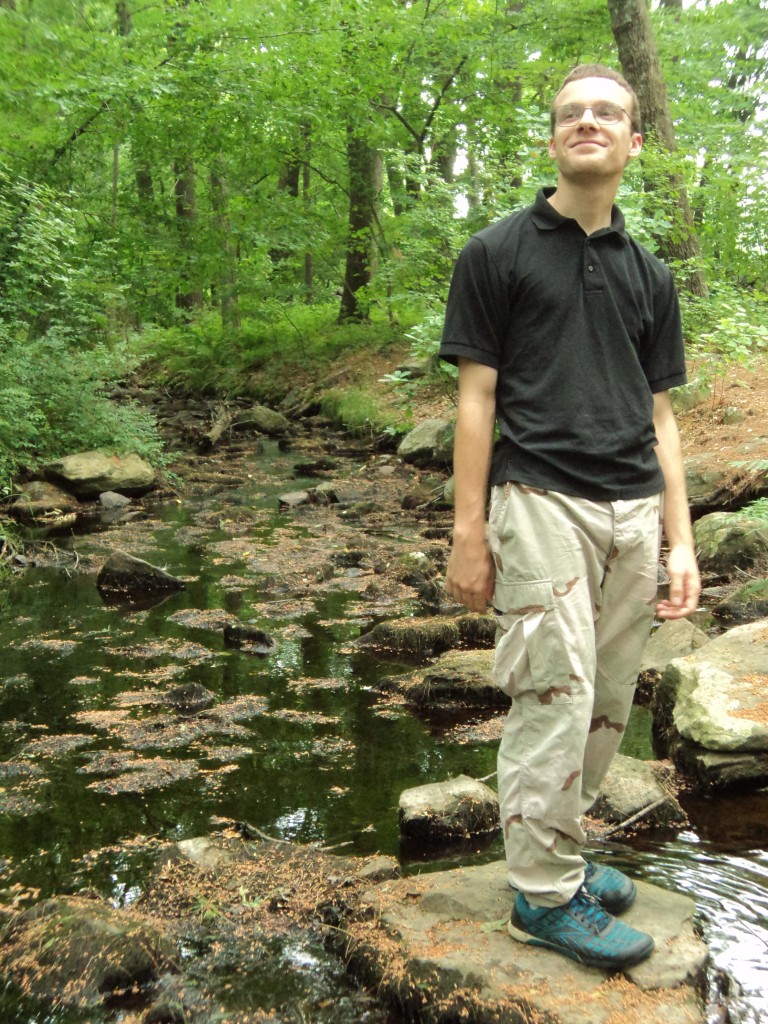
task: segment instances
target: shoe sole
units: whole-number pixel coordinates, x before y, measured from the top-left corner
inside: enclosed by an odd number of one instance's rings
[[[533,935],[515,924],[514,919],[510,918],[507,928],[508,932],[512,938],[525,944],[553,950],[566,956],[584,965],[598,968],[609,971],[620,971],[643,961],[653,952],[655,945],[652,939],[649,947],[639,950],[636,955],[619,960],[608,958],[589,957],[580,955],[574,950],[566,946],[560,945]]]

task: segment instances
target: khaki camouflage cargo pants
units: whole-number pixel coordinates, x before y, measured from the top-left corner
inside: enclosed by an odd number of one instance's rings
[[[582,815],[590,808],[622,737],[630,713],[639,666],[654,614],[660,539],[661,496],[638,500],[595,502],[510,483],[493,488],[489,519],[489,541],[497,571],[493,603],[497,619],[495,674],[498,685],[513,699],[498,754],[498,786],[509,881],[539,906],[567,903],[584,878]]]

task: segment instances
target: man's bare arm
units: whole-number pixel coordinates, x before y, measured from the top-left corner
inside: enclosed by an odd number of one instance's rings
[[[654,394],[654,425],[658,442],[656,450],[665,480],[664,513],[664,530],[669,546],[667,569],[670,578],[669,597],[657,604],[657,614],[663,619],[678,619],[689,615],[697,609],[701,586],[695,551],[686,488],[684,466],[679,435],[668,391]]]
[[[452,597],[473,611],[484,612],[493,594],[495,571],[486,536],[486,503],[496,412],[496,392],[497,370],[467,359],[459,359],[459,399],[454,450],[455,512],[453,545],[447,568],[445,589]]]

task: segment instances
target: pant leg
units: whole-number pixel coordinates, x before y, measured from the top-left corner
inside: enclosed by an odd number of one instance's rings
[[[657,591],[658,567],[661,532],[661,495],[652,498],[614,503],[614,546],[605,569],[596,628],[596,662],[594,708],[586,750],[582,780],[582,811],[587,811],[595,801],[602,781],[621,742],[630,713],[642,656],[654,615]]]
[[[595,627],[605,566],[613,547],[613,513],[610,503],[596,503],[530,489],[516,484],[494,489],[488,535],[498,571],[494,599],[498,625],[495,666],[496,683],[513,699],[499,748],[498,785],[509,881],[540,905],[557,905],[569,900],[583,880],[584,864],[581,852],[585,837],[581,825],[584,753],[592,721],[597,651]]]
[[[660,529],[659,498],[610,503],[597,503],[512,485],[494,490],[489,535],[497,567],[497,583],[494,600],[498,615],[495,679],[513,700],[499,750],[499,794],[510,882],[541,905],[567,902],[583,880],[581,815],[593,802],[622,737],[631,708],[639,664],[652,618],[655,601]]]

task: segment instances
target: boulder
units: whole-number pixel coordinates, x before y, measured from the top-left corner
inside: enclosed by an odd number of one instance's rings
[[[8,511],[15,519],[26,521],[75,513],[82,508],[79,501],[73,495],[49,482],[41,480],[33,480],[21,486],[17,495],[8,507]]]
[[[670,395],[673,409],[676,415],[690,411],[700,406],[711,397],[711,386],[707,381],[695,379],[682,386],[672,389]]]
[[[453,443],[455,428],[452,422],[437,418],[424,420],[404,437],[398,448],[398,455],[406,462],[422,467],[443,467],[451,464],[453,455]]]
[[[704,1024],[705,1016],[695,987],[703,981],[708,952],[694,924],[695,903],[689,897],[638,881],[636,902],[621,918],[634,927],[652,933],[657,946],[649,959],[624,971],[620,981],[607,981],[606,972],[584,966],[555,952],[516,942],[507,934],[507,924],[515,893],[508,885],[504,861],[384,881],[365,894],[374,918],[386,932],[386,943],[371,942],[351,957],[351,973],[379,980],[381,995],[408,1016],[408,998],[419,1008],[418,1017],[426,1021],[545,1021],[566,1024],[607,1024],[642,1020],[646,1024]]]
[[[225,624],[223,632],[225,644],[242,648],[247,653],[265,655],[271,652],[274,646],[274,638],[269,634],[260,628],[240,623],[229,623]]]
[[[114,491],[105,491],[98,495],[100,505],[107,510],[121,509],[131,504],[131,499],[125,495]]]
[[[378,882],[401,877],[402,871],[399,862],[393,857],[385,855],[375,855],[363,861],[362,865],[356,873],[358,878],[371,882]]]
[[[107,602],[119,602],[136,603],[166,595],[186,588],[184,581],[145,561],[120,550],[111,552],[97,576],[97,586],[101,595]]]
[[[0,949],[0,970],[24,991],[57,1004],[84,1009],[97,1005],[116,990],[128,990],[150,983],[173,966],[177,958],[174,944],[158,926],[147,919],[94,900],[73,896],[62,896],[47,899],[13,915],[5,931]]]
[[[208,709],[215,703],[215,694],[197,682],[186,682],[173,687],[164,696],[165,702],[181,716],[191,716]]]
[[[640,669],[641,673],[652,672],[661,673],[672,660],[692,653],[710,641],[707,634],[688,619],[666,621],[652,633],[647,642],[644,651]]]
[[[768,618],[733,628],[686,657],[673,660],[663,672],[654,697],[654,716],[658,732],[668,741],[670,754],[682,769],[693,773],[702,785],[713,788],[736,784],[758,786],[768,783],[768,642]]]
[[[662,783],[653,764],[623,755],[616,754],[601,786],[600,791],[590,813],[609,823],[621,824],[632,818],[642,818],[644,825],[665,826],[673,822],[684,822],[687,818],[676,798]]]
[[[162,850],[158,862],[158,868],[162,868],[168,862],[188,861],[205,872],[232,874],[238,864],[248,861],[251,857],[245,845],[222,844],[207,836],[198,836],[169,845]]]
[[[484,705],[509,705],[509,699],[494,682],[493,675],[494,652],[490,650],[452,650],[440,656],[437,661],[425,669],[395,680],[395,687],[414,703],[429,705],[437,703],[462,702],[478,703]]]
[[[459,626],[455,619],[435,616],[424,618],[401,618],[380,623],[354,641],[355,646],[391,654],[399,654],[412,655],[426,658],[442,652],[456,645],[460,638]]]
[[[497,795],[484,783],[463,774],[447,781],[423,785],[406,790],[401,794],[399,804],[399,822],[401,833],[412,839],[433,843],[441,843],[496,832],[499,828],[499,808]]]
[[[393,570],[393,575],[399,581],[407,585],[416,586],[433,578],[437,573],[438,569],[432,557],[424,551],[409,551],[397,557]]]
[[[152,466],[136,454],[110,455],[100,451],[90,451],[65,457],[43,467],[42,473],[45,479],[62,486],[81,500],[96,499],[101,492],[113,491],[132,496],[144,494],[155,486],[156,476]]]
[[[310,492],[307,490],[297,490],[299,491],[287,492],[279,496],[278,501],[278,505],[281,510],[289,510],[310,504]]]
[[[711,459],[706,455],[697,455],[685,460],[686,484],[689,502],[692,508],[697,509],[709,508],[724,504],[727,499],[728,489],[728,481],[733,473],[727,465],[713,464]]]
[[[763,519],[750,517],[742,513],[713,512],[700,518],[694,525],[694,535],[700,568],[704,571],[719,575],[730,575],[736,567],[746,569],[758,564],[768,561],[768,523]]]
[[[692,653],[709,641],[709,636],[687,619],[666,621],[650,635],[645,647],[638,677],[638,686],[635,696],[635,703],[642,706],[647,706],[653,698],[653,691],[663,671],[672,660]]]
[[[768,578],[753,580],[741,587],[719,603],[713,608],[712,613],[716,618],[731,622],[744,622],[754,620],[768,616]]]
[[[768,786],[768,753],[721,753],[710,750],[674,734],[668,741],[669,754],[681,772],[690,778],[701,792],[713,794],[731,789],[736,790],[753,790]]]
[[[735,449],[735,459],[714,464],[707,454],[689,457],[685,464],[687,488],[690,506],[696,510],[711,509],[728,505],[736,496],[742,501],[760,497],[768,491],[768,471],[760,454],[765,446],[765,437],[759,437]]]
[[[247,410],[237,413],[232,425],[232,429],[238,431],[253,430],[269,436],[281,436],[290,430],[290,421],[283,414],[262,405],[256,405]]]

